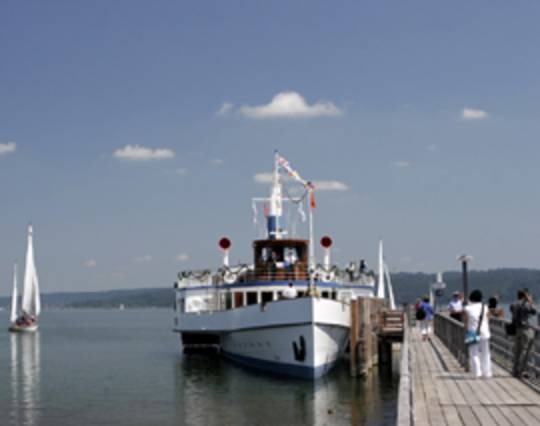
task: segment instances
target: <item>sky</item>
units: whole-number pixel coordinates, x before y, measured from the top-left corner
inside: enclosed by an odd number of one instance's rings
[[[475,257],[470,268],[539,267],[540,167],[540,56],[538,52],[540,3],[496,1],[455,2],[325,1],[52,1],[5,1],[0,6],[0,295],[10,294],[12,261],[24,261],[27,223],[34,224],[36,262],[43,292],[171,286],[180,270],[218,267],[222,259],[216,243],[225,234],[232,240],[231,261],[251,261],[251,241],[259,236],[252,220],[251,198],[269,194],[263,173],[271,172],[274,149],[278,150],[304,178],[318,182],[315,236],[329,235],[334,239],[333,260],[341,264],[362,258],[375,268],[378,238],[384,238],[386,259],[392,270],[429,272],[458,269],[456,256],[465,252]]]

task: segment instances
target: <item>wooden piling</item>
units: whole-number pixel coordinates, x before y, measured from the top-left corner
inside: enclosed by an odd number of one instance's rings
[[[350,373],[352,377],[356,377],[358,375],[358,371],[357,367],[358,363],[358,346],[359,332],[358,328],[359,324],[358,311],[358,300],[351,300],[350,305],[351,321],[349,345],[350,343]]]
[[[374,299],[364,298],[359,299],[360,316],[360,322],[361,342],[360,373],[365,376],[373,366],[373,325],[371,311],[371,301]]]

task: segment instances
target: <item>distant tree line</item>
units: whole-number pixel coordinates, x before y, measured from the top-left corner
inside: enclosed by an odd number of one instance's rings
[[[42,304],[46,307],[69,308],[117,308],[122,304],[127,308],[152,307],[172,308],[175,293],[172,288],[153,288],[94,292],[52,293],[42,295]],[[521,288],[528,288],[536,300],[540,300],[540,270],[530,269],[503,268],[484,271],[469,271],[469,290],[480,289],[484,294],[486,298],[497,294],[502,302],[508,302],[515,299],[517,290]],[[427,294],[431,285],[436,279],[435,274],[421,273],[396,272],[391,275],[396,302],[400,304],[407,302],[414,302],[417,298]],[[443,300],[448,300],[454,291],[462,291],[462,272],[452,271],[442,274],[447,286]],[[9,307],[10,297],[1,297],[0,306]]]
[[[497,294],[502,302],[509,302],[515,299],[518,288],[528,288],[535,299],[540,298],[540,270],[530,269],[503,268],[483,271],[469,271],[468,278],[469,291],[480,288],[486,298]],[[431,284],[436,280],[435,274],[398,272],[391,275],[394,292],[397,303],[414,302],[416,298],[427,294]],[[444,299],[448,300],[454,291],[463,291],[462,272],[451,271],[443,274],[443,281],[447,284]]]

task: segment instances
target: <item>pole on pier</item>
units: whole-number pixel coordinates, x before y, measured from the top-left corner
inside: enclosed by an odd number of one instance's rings
[[[472,261],[473,257],[468,255],[462,254],[464,255],[458,256],[457,260],[461,262],[462,266],[463,286],[464,299],[463,304],[466,305],[467,303],[469,293],[468,288],[468,272],[467,268],[468,262]]]

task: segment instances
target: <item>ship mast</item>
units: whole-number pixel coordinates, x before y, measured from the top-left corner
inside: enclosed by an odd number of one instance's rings
[[[282,239],[284,233],[280,226],[280,219],[282,215],[282,187],[279,175],[279,161],[280,157],[277,151],[275,151],[271,190],[270,195],[270,207],[267,222],[268,239]]]
[[[309,230],[308,251],[309,273],[309,281],[311,292],[314,290],[314,283],[313,276],[315,268],[314,243],[314,227],[313,210],[315,209],[314,186],[311,182],[305,180],[292,168],[287,160],[279,155],[278,151],[275,151],[275,156],[270,203],[270,209],[268,219],[268,239],[281,239],[285,233],[279,228],[279,218],[282,214],[282,188],[279,176],[279,167],[287,172],[290,178],[303,185],[309,196],[309,201],[310,205],[309,212]]]

